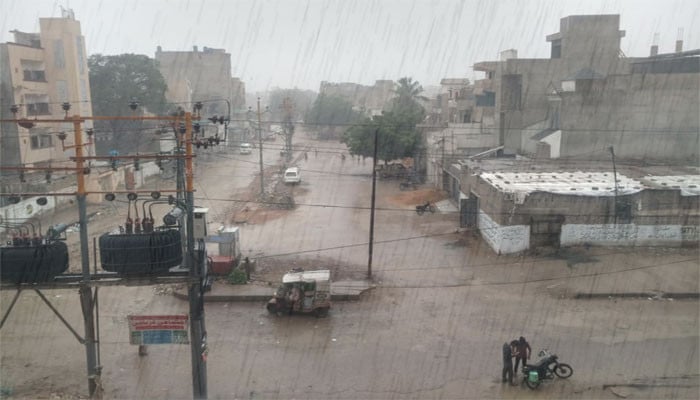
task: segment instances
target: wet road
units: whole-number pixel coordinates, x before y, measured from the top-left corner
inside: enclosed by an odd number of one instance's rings
[[[555,296],[548,286],[578,283],[568,279],[546,280],[571,273],[564,260],[529,257],[496,257],[478,241],[453,234],[457,219],[449,214],[417,216],[410,206],[389,201],[398,191],[396,182],[379,182],[375,232],[374,279],[378,286],[357,302],[336,302],[328,318],[269,316],[261,303],[207,304],[209,399],[283,399],[300,398],[331,399],[522,398],[617,398],[602,385],[618,385],[633,398],[694,398],[698,391],[698,301],[576,300]],[[371,163],[341,158],[342,146],[304,139],[310,149],[307,160],[297,156],[304,182],[294,189],[297,208],[280,218],[241,227],[244,251],[268,257],[327,258],[361,273],[366,272]],[[127,314],[187,313],[187,304],[167,295],[156,295],[151,287],[116,287],[100,289],[100,313],[102,378],[106,398],[191,399],[190,346],[151,346],[147,357],[138,357],[136,348],[128,344]],[[33,398],[39,393],[86,393],[84,349],[33,293],[26,292],[2,331],[2,384],[14,387],[14,393]],[[546,346],[575,368],[573,378],[551,382],[534,392],[524,387],[503,386],[500,381],[500,344],[521,335],[527,336],[535,351]],[[201,162],[197,171],[203,189],[196,196],[239,199],[251,181],[256,158],[223,153],[216,156],[227,163]],[[601,251],[590,267],[603,269],[646,261],[662,263],[675,255]],[[77,293],[48,290],[49,299],[82,331]],[[592,288],[614,281],[623,287],[626,277],[612,275],[587,279]],[[223,219],[232,203],[221,200],[206,204]],[[652,273],[627,277],[653,287],[661,277]],[[272,145],[265,157],[268,164],[276,162],[278,155]],[[2,301],[4,310],[12,293],[3,292]],[[222,181],[234,170],[230,185]]]

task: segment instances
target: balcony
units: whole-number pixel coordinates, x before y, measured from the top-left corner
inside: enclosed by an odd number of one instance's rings
[[[37,70],[23,70],[24,80],[24,81],[45,82],[46,82],[46,76],[45,71]]]

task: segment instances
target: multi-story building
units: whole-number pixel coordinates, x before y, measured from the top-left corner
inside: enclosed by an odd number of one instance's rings
[[[474,70],[486,72],[486,78],[475,83],[485,89],[477,97],[474,115],[494,115],[482,120],[495,129],[498,141],[506,155],[522,154],[547,158],[572,158],[603,159],[608,157],[608,148],[612,145],[620,158],[651,160],[684,164],[698,162],[700,119],[697,111],[700,88],[700,50],[682,51],[682,41],[677,42],[675,53],[658,54],[658,48],[653,48],[651,57],[625,57],[620,48],[620,41],[626,32],[619,29],[619,15],[575,15],[561,19],[560,32],[547,36],[547,41],[551,43],[551,57],[546,59],[523,59],[511,52],[500,60],[475,63]]]
[[[79,23],[70,10],[65,10],[61,18],[40,18],[40,33],[14,32],[14,42],[0,44],[0,96],[2,105],[0,115],[3,119],[16,118],[39,119],[64,118],[66,114],[61,105],[66,102],[71,105],[69,115],[92,116],[89,78],[85,42]],[[1,123],[0,128],[1,147],[0,156],[0,165],[7,166],[42,167],[68,159],[75,152],[71,150],[64,151],[57,133],[62,131],[68,133],[65,146],[73,144],[72,123],[35,124],[30,128],[22,127],[12,123]],[[10,112],[10,105],[18,105],[16,116]],[[88,121],[83,127],[91,128],[92,124]],[[89,142],[85,136],[83,142]],[[88,152],[94,151],[90,146]]]
[[[245,108],[245,84],[238,78],[231,76],[231,55],[223,49],[216,49],[205,47],[200,51],[196,45],[192,51],[163,51],[159,45],[155,54],[155,58],[168,87],[166,94],[167,100],[174,103],[183,104],[188,107],[191,102],[202,101],[204,106],[202,112],[206,115],[222,115]]]
[[[344,99],[351,103],[356,110],[363,113],[368,116],[380,115],[382,111],[388,110],[389,102],[394,96],[394,82],[391,80],[377,80],[374,85],[370,86],[346,82],[336,83],[332,82],[322,81],[320,86],[319,95],[336,96]]]

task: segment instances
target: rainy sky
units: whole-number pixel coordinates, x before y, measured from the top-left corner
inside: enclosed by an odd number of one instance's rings
[[[154,56],[158,44],[166,51],[190,51],[193,46],[223,48],[232,55],[232,76],[241,77],[249,93],[279,87],[318,90],[320,80],[371,84],[378,79],[395,79],[409,75],[426,86],[437,85],[442,77],[482,78],[470,68],[477,61],[496,60],[500,51],[515,48],[521,58],[549,57],[549,45],[544,36],[559,31],[559,19],[568,15],[585,14],[621,14],[621,30],[627,31],[621,47],[626,56],[646,56],[657,32],[660,53],[672,52],[681,27],[685,50],[700,48],[700,2],[693,0],[664,1],[660,0],[442,0],[214,0],[210,1],[158,0],[85,0],[61,1],[39,0],[0,1],[0,33],[2,42],[13,41],[10,30],[38,32],[38,17],[60,17],[62,6],[73,9],[86,39],[88,53],[116,54],[135,53]]]

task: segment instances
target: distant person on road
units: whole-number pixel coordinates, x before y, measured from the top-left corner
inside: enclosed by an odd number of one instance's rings
[[[305,161],[308,161],[308,154],[305,150],[304,155]]]
[[[518,370],[519,363],[522,359],[522,365],[525,366],[527,365],[527,361],[530,357],[531,353],[531,348],[529,344],[522,335],[517,342],[516,350],[515,361],[514,373],[517,374]]]
[[[502,377],[502,383],[508,382],[512,385],[514,383],[513,378],[513,364],[512,360],[513,356],[513,352],[515,347],[516,341],[510,343],[506,342],[504,343],[502,349],[503,362]]]

